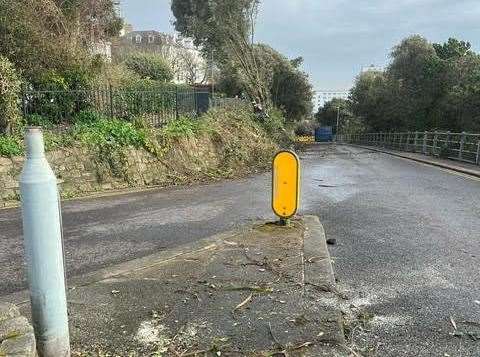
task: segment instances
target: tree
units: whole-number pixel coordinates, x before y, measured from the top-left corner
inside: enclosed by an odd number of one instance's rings
[[[422,37],[417,35],[405,39],[392,50],[391,62],[384,73],[363,73],[358,77],[352,90],[351,103],[353,114],[363,120],[372,130],[379,131],[402,130],[423,130],[480,131],[480,71],[480,56],[472,51],[470,43],[452,38],[442,44],[432,44]]]
[[[352,115],[350,110],[348,101],[343,99],[337,98],[333,98],[333,99],[325,103],[323,107],[319,108],[318,112],[315,114],[315,118],[321,126],[330,126],[334,128],[334,132],[336,132],[337,121],[337,117],[342,118],[351,117]]]
[[[438,57],[444,60],[454,59],[458,59],[471,53],[471,44],[468,42],[458,40],[454,38],[449,38],[447,42],[443,44],[435,43],[433,44],[433,48],[434,48]]]
[[[1,0],[0,5],[0,54],[8,58],[27,80],[36,76],[43,70],[63,70],[89,62],[89,48],[93,42],[107,39],[117,34],[122,26],[122,21],[115,13],[115,4],[113,0],[24,0],[20,1],[8,0]]]
[[[286,119],[291,122],[302,120],[311,116],[313,108],[312,100],[313,96],[312,88],[307,75],[299,69],[304,60],[301,57],[290,60],[266,44],[254,44],[256,62],[260,69],[270,75],[264,77],[273,105],[284,111]],[[235,69],[230,67],[224,67],[221,73],[218,89],[230,96],[241,96],[245,85]]]
[[[20,116],[18,107],[20,95],[20,80],[11,62],[4,57],[0,56],[0,133],[5,134],[11,134],[18,123]]]
[[[173,0],[171,8],[176,19],[175,28],[185,36],[193,38],[195,44],[202,47],[205,54],[209,55],[213,53],[219,66],[234,69],[238,77],[243,84],[248,95],[256,102],[267,108],[271,102],[267,84],[270,73],[258,65],[254,47],[251,42],[253,36],[255,15],[259,0]]]
[[[166,61],[160,56],[152,54],[140,53],[130,55],[125,61],[126,67],[131,70],[138,74],[141,78],[164,82],[170,82],[173,78],[173,73],[170,67]]]
[[[308,78],[308,75],[299,69],[304,59],[300,57],[290,60],[267,45],[260,45],[260,52],[259,57],[262,52],[269,54],[266,59],[271,61],[272,65],[273,74],[270,85],[270,93],[273,104],[284,111],[286,119],[291,122],[297,121],[311,117],[313,109],[313,90]]]

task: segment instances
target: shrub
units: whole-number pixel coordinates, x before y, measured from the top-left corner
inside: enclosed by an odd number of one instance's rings
[[[157,55],[149,54],[135,54],[130,56],[126,59],[125,64],[128,68],[136,73],[145,79],[150,79],[155,81],[168,82],[173,79],[173,73],[170,67],[166,61],[161,57]]]
[[[53,126],[52,123],[49,118],[46,117],[39,114],[30,114],[25,117],[25,121],[27,125],[32,126],[38,126],[44,128],[50,128]]]
[[[8,135],[0,135],[0,156],[4,156],[9,157],[22,155],[24,151],[23,147],[19,138],[14,136]]]
[[[189,137],[195,135],[202,127],[202,123],[200,120],[187,117],[180,117],[179,119],[170,121],[162,130],[162,134],[167,137],[175,138],[176,137]]]
[[[144,146],[146,141],[146,133],[142,130],[138,130],[132,123],[117,119],[107,119],[103,118],[94,122],[77,124],[74,130],[74,135],[86,144],[98,147],[103,147],[107,146],[112,147],[123,147],[132,146],[138,148]]]
[[[74,109],[76,96],[65,92],[69,90],[68,84],[64,77],[54,70],[50,70],[40,74],[32,83],[35,90],[28,99],[28,111],[33,114],[37,114],[47,118],[51,123],[59,123],[62,119],[71,115]]]
[[[106,118],[104,115],[94,111],[87,110],[83,110],[76,114],[74,118],[74,122],[78,124],[84,124],[99,121]]]
[[[311,121],[304,120],[299,122],[295,125],[294,131],[297,136],[309,136],[313,135],[313,129],[314,131],[313,125]]]
[[[0,56],[0,133],[11,134],[19,123],[20,119],[19,107],[21,86],[21,82],[11,62],[4,57]]]

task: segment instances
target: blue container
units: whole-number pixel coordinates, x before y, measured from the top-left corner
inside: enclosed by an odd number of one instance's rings
[[[333,141],[333,134],[332,127],[328,126],[323,126],[325,127],[320,127],[315,129],[315,141],[318,142],[329,142]]]

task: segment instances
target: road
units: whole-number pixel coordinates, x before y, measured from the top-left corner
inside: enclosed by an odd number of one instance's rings
[[[480,356],[480,341],[473,341],[475,334],[454,336],[450,317],[457,322],[459,331],[463,331],[462,320],[480,321],[480,283],[480,180],[466,177],[418,163],[348,146],[316,146],[301,154],[303,171],[302,213],[319,215],[329,237],[338,239],[331,250],[339,283],[351,297],[350,304],[366,310],[371,316],[369,330],[357,330],[352,342],[361,347],[376,347],[378,356]],[[245,179],[191,187],[149,191],[118,196],[64,202],[63,209],[66,258],[68,275],[77,275],[197,239],[259,219],[272,218],[270,210],[269,173]],[[0,290],[2,295],[24,288],[23,274],[20,213],[18,209],[0,210]]]

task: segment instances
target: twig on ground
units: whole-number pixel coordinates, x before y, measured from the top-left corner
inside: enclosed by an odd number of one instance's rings
[[[455,331],[456,329],[457,331],[457,326],[452,316],[450,316],[450,321]]]
[[[268,324],[269,330],[269,332],[273,340],[277,346],[278,347],[284,349],[284,345],[280,343],[280,342],[276,337],[273,332],[270,321]]]
[[[197,350],[195,351],[194,351],[182,354],[181,357],[195,356],[199,354],[205,354],[209,352],[209,350]]]
[[[360,355],[351,348],[347,346],[341,346],[344,348],[352,354],[353,356],[358,357],[363,357]]]
[[[247,298],[235,307],[233,311],[235,311],[241,308],[251,301],[253,297],[253,293],[251,293]]]

